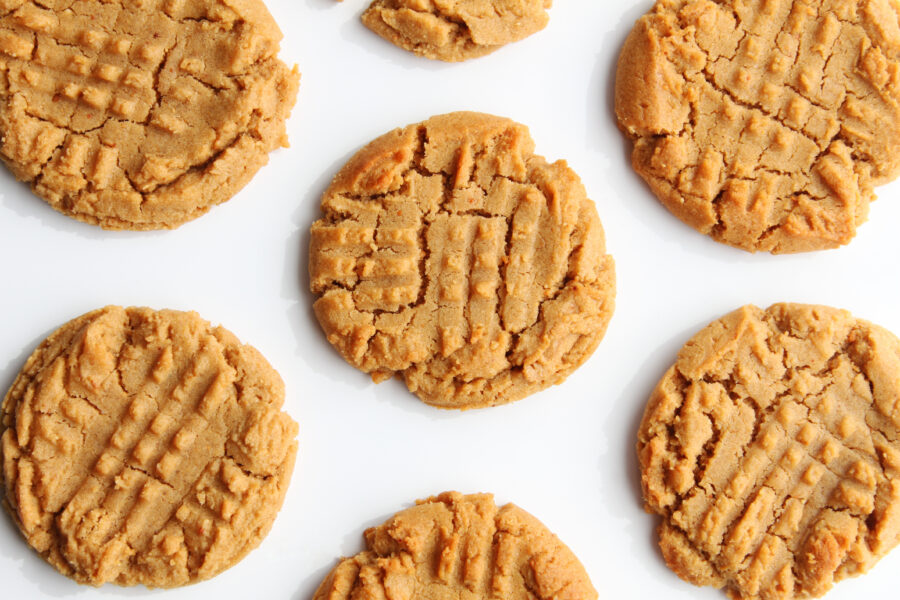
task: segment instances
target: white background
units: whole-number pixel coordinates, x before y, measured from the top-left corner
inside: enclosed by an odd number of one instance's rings
[[[882,187],[867,222],[847,248],[795,256],[753,255],[712,242],[669,215],[629,167],[629,146],[616,128],[612,105],[615,64],[620,46],[634,21],[652,6],[651,0],[557,0],[546,30],[488,56],[461,64],[436,63],[405,53],[372,34],[358,22],[365,0],[268,0],[284,34],[281,57],[303,71],[299,96],[288,126],[291,148],[273,152],[270,162],[237,197],[174,232],[106,232],[58,214],[0,168],[0,388],[7,389],[32,349],[49,333],[73,317],[108,303],[194,310],[261,350],[286,381],[286,409],[300,425],[298,462],[284,506],[268,538],[240,564],[207,582],[172,591],[79,586],[60,575],[27,546],[6,514],[0,518],[0,577],[3,598],[118,597],[308,599],[338,558],[362,550],[362,532],[418,499],[447,490],[494,492],[499,503],[512,501],[535,515],[571,547],[584,564],[602,598],[725,598],[724,593],[685,584],[666,568],[655,542],[656,518],[642,512],[634,438],[647,396],[685,341],[701,326],[744,303],[805,302],[836,305],[899,333],[900,183]],[[396,380],[377,385],[350,366],[327,344],[312,314],[306,269],[309,224],[319,215],[318,200],[332,176],[354,151],[382,132],[441,113],[465,109],[504,115],[529,126],[540,155],[567,159],[595,201],[617,266],[617,307],[606,337],[590,360],[563,384],[511,405],[462,413],[440,411],[422,404]],[[896,589],[899,550],[864,577],[840,583],[827,598],[883,597]]]

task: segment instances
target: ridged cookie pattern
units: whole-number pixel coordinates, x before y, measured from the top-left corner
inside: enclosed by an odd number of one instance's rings
[[[212,327],[193,313],[107,306],[65,324],[34,351],[3,401],[0,431],[5,505],[30,545],[62,573],[82,583],[172,587],[206,579],[233,565],[265,537],[280,507],[290,479],[296,452],[296,424],[280,409],[285,395],[280,377],[254,348],[241,344],[229,331]]]
[[[552,0],[374,0],[362,16],[363,23],[377,34],[399,47],[424,57],[451,62],[456,62],[486,55],[511,42],[520,40],[544,28],[550,18],[544,9],[551,8]]]
[[[365,531],[367,550],[355,556],[341,560],[318,588],[312,600],[347,600],[359,598],[390,598],[394,600],[437,600],[447,598],[514,600],[595,600],[598,596],[581,564],[571,551],[539,521],[511,503],[498,508],[489,494],[464,495],[454,492],[448,492],[419,502],[416,506],[400,512],[383,524]]]
[[[0,4],[0,156],[14,173],[55,209],[74,218],[110,229],[172,229],[235,195],[267,160],[268,151],[286,144],[284,121],[295,101],[299,76],[276,58],[281,33],[260,0],[122,0],[115,3],[97,0],[56,0],[48,2],[5,0]]]
[[[670,567],[681,577],[695,584],[724,587],[731,597],[745,600],[807,598],[822,595],[837,581],[866,571],[900,541],[900,341],[887,331],[840,310],[820,306],[779,304],[764,311],[748,305],[714,322],[692,338],[652,394],[639,431],[638,450],[646,510],[663,515],[659,530],[661,551]]]
[[[593,202],[587,198],[580,180],[562,160],[551,164],[535,154],[526,128],[507,119],[476,113],[450,113],[388,133],[359,151],[337,175],[321,201],[324,217],[312,224],[310,248],[311,289],[317,296],[313,309],[329,340],[350,363],[379,380],[401,373],[410,390],[426,402],[443,408],[473,408],[513,401],[563,380],[589,356],[603,336],[614,307],[615,279],[613,259],[605,252],[603,231]]]
[[[681,220],[716,240],[748,251],[795,252],[832,248],[849,242],[867,217],[874,186],[892,180],[900,171],[900,4],[895,0],[659,0],[652,11],[637,21],[624,46],[618,65],[615,99],[619,124],[634,142],[632,164],[665,206]]]

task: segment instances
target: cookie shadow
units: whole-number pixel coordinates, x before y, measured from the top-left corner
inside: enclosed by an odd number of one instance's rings
[[[599,151],[608,152],[610,145],[608,140],[595,134],[606,126],[613,131],[611,135],[617,136],[619,151],[610,157],[616,159],[610,163],[608,170],[613,170],[617,176],[624,168],[630,170],[630,159],[631,143],[618,128],[615,106],[615,84],[618,59],[627,36],[633,25],[650,7],[641,3],[623,12],[619,21],[610,27],[603,36],[588,89],[590,93],[586,96],[585,135],[585,143]]]
[[[622,13],[619,22],[603,36],[603,45],[598,55],[590,86],[589,100],[586,109],[588,138],[585,143],[606,156],[605,169],[610,187],[615,191],[615,195],[632,216],[637,226],[645,230],[646,235],[662,238],[695,254],[706,256],[711,252],[734,250],[700,233],[681,221],[660,202],[649,185],[634,169],[631,162],[633,143],[619,127],[615,106],[615,95],[618,60],[623,46],[635,22],[653,7],[650,2],[641,2]],[[731,259],[741,259],[743,252],[735,250]],[[595,135],[598,131],[607,135]]]
[[[59,229],[61,215],[55,211],[45,202],[33,193],[28,185],[15,179],[8,169],[0,168],[0,189],[4,189],[4,193],[0,194],[0,200],[9,211],[26,219],[38,219],[42,224],[54,229]]]
[[[500,412],[520,403],[527,402],[528,398],[515,402],[489,407],[464,409],[456,408],[441,408],[427,404],[408,389],[402,375],[398,374],[388,380],[375,385],[374,392],[375,397],[378,402],[390,405],[394,408],[412,414],[429,421],[449,421],[457,419],[463,419],[486,410]]]
[[[332,565],[319,568],[312,570],[302,582],[298,591],[292,596],[292,600],[311,600],[319,586],[325,578],[337,564],[337,559]]]
[[[395,45],[377,34],[362,23],[361,16],[370,3],[369,1],[352,0],[345,0],[345,4],[359,3],[352,15],[341,24],[339,30],[340,37],[347,43],[352,45],[356,51],[364,53],[368,59],[409,70],[430,71],[447,71],[459,67],[459,63],[451,63],[419,56],[412,52]],[[317,5],[316,0],[309,0],[311,5]],[[335,4],[334,0],[325,0]]]
[[[308,187],[290,221],[296,226],[285,242],[284,267],[282,297],[294,301],[290,305],[286,315],[289,325],[293,332],[296,343],[294,354],[306,362],[313,372],[326,374],[330,379],[352,384],[357,390],[372,384],[366,375],[348,365],[326,338],[314,314],[308,267],[310,236],[310,225],[322,214],[319,207],[321,197],[338,171],[358,149],[354,148],[332,162]],[[310,352],[309,348],[320,348],[323,350]]]
[[[23,579],[33,583],[35,589],[43,597],[70,598],[89,594],[113,595],[118,598],[125,597],[144,597],[157,596],[166,591],[161,589],[150,590],[142,586],[125,588],[109,583],[97,588],[79,584],[60,573],[35,552],[23,538],[6,511],[1,511],[4,513],[0,527],[0,544],[4,549],[4,553],[11,557],[15,563],[21,564],[18,571]]]
[[[15,179],[7,169],[0,167],[0,189],[5,190],[0,196],[0,203],[8,210],[24,220],[35,220],[40,223],[40,227],[64,234],[73,235],[86,239],[100,241],[120,238],[125,236],[140,237],[164,236],[166,231],[155,231],[105,230],[96,225],[89,224],[63,214],[53,209],[48,203],[31,191],[28,185]],[[186,223],[183,227],[190,225]]]
[[[393,513],[389,513],[377,518],[370,519],[359,527],[345,534],[340,546],[338,554],[329,564],[321,566],[311,571],[307,577],[303,580],[297,593],[292,596],[292,600],[311,600],[319,586],[340,561],[344,558],[353,556],[365,550],[364,532],[368,529],[382,524],[390,518]]]
[[[636,448],[636,439],[648,399],[666,370],[674,361],[678,350],[690,336],[686,330],[657,347],[641,365],[635,375],[626,386],[626,389],[633,391],[627,425],[624,429],[629,434],[623,438],[621,449],[627,478],[632,498],[637,506],[643,506],[640,469]],[[606,423],[607,430],[621,424]]]
[[[55,329],[51,328],[46,330],[41,334],[34,338],[27,344],[19,355],[9,360],[0,372],[0,396],[4,401],[6,395],[11,388],[18,374],[23,368],[25,363],[28,358],[42,341],[46,339]]]
[[[330,8],[335,8],[341,6],[334,0],[307,0],[306,4],[310,7],[319,10],[326,10]]]
[[[588,136],[597,148],[608,153],[609,161],[607,165],[608,180],[615,188],[620,180],[628,182],[630,188],[639,187],[642,191],[639,202],[632,201],[633,190],[617,189],[619,197],[625,199],[625,203],[632,212],[639,212],[638,217],[645,220],[648,209],[655,219],[670,219],[674,218],[656,198],[649,186],[634,170],[631,165],[632,141],[619,129],[615,106],[615,95],[618,60],[623,46],[635,22],[652,7],[651,3],[641,3],[623,12],[620,21],[603,37],[604,42],[593,73],[590,89],[599,96],[600,102],[588,102],[587,111],[588,133],[608,129],[610,139],[604,139],[600,136]],[[616,136],[618,143],[611,143]],[[598,105],[603,107],[602,111],[597,110]]]
[[[0,539],[8,538],[14,538],[15,544],[2,543],[7,554],[20,564],[18,571],[22,578],[32,583],[35,589],[43,596],[60,597],[74,597],[92,591],[84,586],[78,584],[62,575],[46,562],[28,545],[14,525],[4,510],[3,525],[0,525]]]
[[[159,596],[165,593],[166,589],[149,589],[141,585],[129,587],[125,588],[111,583],[106,583],[97,591],[101,594],[118,598],[123,596],[130,597],[152,597]],[[206,583],[202,581],[191,585],[193,589],[198,589]]]
[[[633,505],[616,502],[607,503],[613,513],[618,506],[618,517],[630,522],[638,513],[647,520],[638,522],[635,531],[640,530],[652,521],[652,526],[647,530],[648,535],[642,536],[653,554],[658,554],[655,532],[659,517],[644,513],[639,460],[636,449],[637,436],[648,399],[658,383],[670,366],[675,362],[679,350],[692,336],[714,318],[713,314],[709,318],[685,326],[666,340],[659,343],[636,369],[635,374],[623,388],[631,392],[629,396],[630,402],[627,420],[617,416],[615,412],[611,413],[604,426],[605,431],[623,431],[623,436],[619,443],[619,451],[623,457],[619,466],[626,471],[619,481],[627,481]],[[602,470],[609,467],[606,460],[609,456],[602,456],[598,467]],[[640,511],[635,512],[635,506]]]
[[[0,189],[5,190],[0,196],[0,201],[6,209],[25,220],[35,220],[39,222],[41,227],[59,232],[80,234],[86,237],[98,237],[97,233],[103,231],[98,227],[89,225],[66,216],[54,210],[49,204],[32,192],[28,185],[15,179],[7,169],[0,169]]]
[[[87,586],[80,585],[61,574],[34,551],[28,544],[19,531],[8,511],[0,510],[3,514],[0,518],[0,551],[14,562],[20,564],[19,572],[25,580],[32,582],[43,595],[57,597],[71,597],[93,591],[104,593],[114,593],[118,596],[125,594],[131,596],[146,596],[150,594],[157,594],[162,590],[149,590],[145,588],[123,588],[110,584],[96,590]],[[56,330],[56,326],[45,330],[31,340],[20,354],[7,362],[0,372],[0,388],[4,400],[19,373],[23,368],[28,358],[41,343]]]
[[[21,353],[8,361],[6,365],[0,370],[0,402],[4,401],[6,395],[11,388],[15,380],[19,373],[23,368],[28,358],[37,348],[46,339],[59,328],[60,324],[54,324],[49,328],[45,329],[23,346]]]

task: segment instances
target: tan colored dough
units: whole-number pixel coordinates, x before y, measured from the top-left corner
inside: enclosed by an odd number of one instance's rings
[[[745,600],[820,597],[836,582],[864,572],[900,542],[900,341],[888,331],[831,307],[778,303],[764,310],[748,305],[710,324],[687,342],[651,396],[640,427],[637,444],[646,510],[662,515],[658,540],[667,564],[682,578],[695,584],[723,587],[731,598]]]
[[[894,179],[900,171],[900,4],[895,0],[658,0],[652,11],[638,20],[623,47],[617,69],[615,101],[619,125],[634,142],[632,164],[664,205],[683,222],[719,241],[745,250],[784,253],[833,248],[849,242],[866,219],[874,187]]]
[[[3,0],[0,26],[0,156],[17,178],[30,184],[34,192],[63,214],[104,228],[140,230],[174,228],[201,215],[238,192],[267,161],[269,151],[286,144],[285,121],[295,101],[299,76],[276,57],[282,34],[261,0],[52,0],[38,3],[31,0]]]
[[[29,544],[57,570],[81,583],[173,587],[207,579],[235,564],[265,537],[281,505],[291,476],[296,452],[297,426],[281,408],[285,394],[281,378],[258,352],[221,327],[213,327],[194,313],[136,308],[105,307],[72,320],[47,338],[31,355],[3,401],[0,435],[5,505]]]
[[[452,62],[458,62],[488,54],[509,43],[520,40],[544,28],[549,18],[545,9],[551,8],[552,0],[374,0],[362,16],[363,23],[374,32],[397,46],[424,57]]]
[[[319,587],[312,600],[347,600],[359,598],[406,598],[412,600],[442,600],[450,598],[465,598],[471,600],[595,600],[598,596],[583,566],[569,549],[539,521],[511,503],[498,508],[490,494],[462,495],[456,492],[447,492],[419,502],[415,506],[401,511],[384,523],[365,532],[367,550],[340,561]]]
[[[603,336],[614,307],[615,285],[614,262],[605,250],[603,232],[597,213],[577,175],[562,161],[551,164],[535,153],[526,127],[507,119],[479,113],[461,112],[439,116],[384,134],[359,151],[339,172],[321,200],[324,217],[312,224],[309,266],[316,315],[329,340],[349,362],[378,381],[400,373],[411,391],[427,403],[444,408],[476,408],[510,402],[560,382],[589,357]]]

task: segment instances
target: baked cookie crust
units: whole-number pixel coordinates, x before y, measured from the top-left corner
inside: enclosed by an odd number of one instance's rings
[[[615,106],[620,127],[634,143],[632,165],[664,205],[683,222],[720,242],[752,252],[790,253],[832,248],[848,243],[866,219],[874,188],[895,178],[900,169],[900,4],[895,0],[723,0],[658,0],[651,11],[637,21],[622,50],[616,76]]]
[[[142,230],[176,228],[236,194],[268,160],[268,152],[286,144],[285,121],[295,101],[300,76],[276,57],[282,34],[261,0],[55,0],[49,1],[11,0],[4,3],[0,25],[0,157],[16,176],[60,213],[108,229]]]
[[[582,565],[570,550],[538,520],[512,503],[497,508],[490,494],[463,495],[456,492],[447,492],[416,503],[414,507],[399,512],[386,522],[365,532],[367,550],[349,558],[342,559],[318,588],[312,600],[348,600],[352,598],[400,597],[421,600],[456,598],[511,600],[595,600],[598,595]]]
[[[271,527],[287,489],[295,460],[297,426],[281,408],[285,394],[281,378],[255,349],[242,343],[222,327],[212,327],[195,313],[139,308],[106,307],[71,320],[41,343],[28,360],[3,401],[0,425],[0,453],[5,505],[28,543],[57,570],[81,583],[173,587],[207,579],[232,566],[260,543]]]
[[[550,18],[545,10],[551,7],[552,0],[374,0],[362,16],[362,22],[375,33],[399,47],[423,57],[450,62],[457,62],[486,55],[509,43],[521,40],[544,28]]]
[[[312,224],[309,263],[311,291],[317,296],[313,309],[329,340],[347,361],[379,381],[400,373],[411,391],[427,403],[443,408],[477,408],[514,401],[561,381],[588,358],[602,338],[614,308],[615,279],[613,258],[605,252],[603,231],[595,207],[576,174],[562,160],[551,164],[533,152],[533,143],[525,127],[510,120],[480,113],[460,112],[443,115],[387,133],[360,150],[339,172],[322,198],[323,217]]]
[[[747,600],[762,598],[796,599],[822,596],[835,582],[864,572],[899,543],[900,531],[900,341],[888,331],[831,307],[778,303],[764,310],[748,305],[713,322],[688,341],[651,396],[639,430],[637,446],[646,511],[662,515],[658,539],[667,564],[682,578],[694,584],[724,588],[732,598]]]

